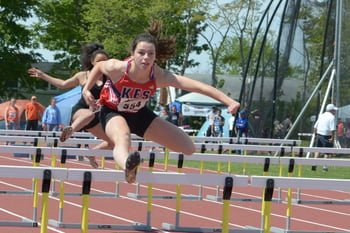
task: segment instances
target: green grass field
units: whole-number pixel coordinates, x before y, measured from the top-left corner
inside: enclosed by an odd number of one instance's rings
[[[288,165],[270,164],[269,168],[268,175],[273,176],[283,176],[285,177],[290,175],[294,177],[315,178],[340,179],[350,179],[350,167],[338,167],[332,166],[328,167],[327,173],[322,170],[322,166],[318,166],[316,171],[311,171],[311,166],[305,165],[302,166],[296,165],[295,166],[292,174],[288,174]],[[229,173],[243,175],[241,174],[252,175],[263,175],[264,164],[244,163],[213,162],[203,161],[203,168],[206,170],[212,170],[212,171]],[[183,166],[186,167],[200,168],[200,161],[191,161],[189,157],[185,157],[185,160]],[[169,164],[173,165],[177,165],[177,160],[169,160]],[[164,164],[164,160],[158,160],[155,162]],[[236,156],[233,153],[232,156]]]

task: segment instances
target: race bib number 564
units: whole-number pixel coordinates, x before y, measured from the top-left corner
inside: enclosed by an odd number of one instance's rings
[[[147,102],[147,100],[145,99],[121,99],[121,100],[118,106],[118,111],[136,112],[142,108],[144,107]]]

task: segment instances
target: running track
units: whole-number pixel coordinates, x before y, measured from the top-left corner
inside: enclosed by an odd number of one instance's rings
[[[135,222],[146,223],[147,199],[135,199],[128,197],[127,193],[135,193],[137,186],[121,182],[119,186],[120,198],[94,197],[90,196],[89,224],[113,224],[130,225]],[[313,204],[303,205],[293,204],[291,223],[291,230],[339,232],[350,232],[350,210],[349,205],[325,205]],[[222,202],[206,199],[207,195],[216,195],[216,187],[204,187],[203,188],[203,201],[181,200],[180,227],[198,227],[221,228],[222,212]],[[29,195],[2,195],[0,207],[0,221],[21,221],[20,217],[33,218],[33,197]],[[241,229],[247,226],[261,228],[261,202],[234,202],[230,203],[230,229]],[[161,200],[153,199],[152,204],[151,224],[155,232],[168,232],[162,227],[162,223],[175,224],[175,200]],[[65,196],[63,223],[81,223],[81,209],[82,199],[78,196]],[[302,190],[301,200],[341,200],[350,199],[350,192],[309,190]],[[282,190],[282,203],[271,203],[271,227],[286,228],[286,204],[287,190]],[[14,190],[19,191],[32,188],[32,181],[28,179],[0,178],[0,190]],[[238,188],[234,186],[231,198],[261,198],[262,189],[249,187]],[[0,154],[0,165],[32,166],[32,161],[27,158],[15,157],[11,154]],[[176,185],[153,185],[153,195],[176,195]],[[115,192],[115,184],[101,182],[92,184],[91,193]],[[40,232],[40,226],[36,228],[26,227],[14,227],[0,226],[0,233],[24,232],[29,233]],[[48,219],[58,220],[58,197],[50,195]],[[90,169],[90,165],[86,162],[69,159],[65,165],[69,168],[82,168]],[[79,233],[80,229],[57,228],[49,224],[47,233]],[[81,182],[66,182],[65,187],[66,192],[81,193]],[[199,195],[199,186],[182,186],[182,195]],[[124,232],[133,232],[135,231],[89,229],[90,233],[103,232],[109,233]],[[44,166],[50,166],[51,162],[50,156],[46,155],[39,165]],[[165,165],[156,163],[153,171],[163,171]],[[114,161],[106,160],[106,169],[114,169]],[[198,169],[183,168],[183,172],[192,173],[199,173]],[[140,185],[140,194],[147,195],[147,189],[146,185]],[[39,195],[38,216],[38,222],[40,223],[41,209],[40,197]],[[141,170],[148,170],[148,162],[141,164]],[[176,166],[170,166],[168,170],[177,171]],[[277,189],[272,197],[277,198]],[[293,190],[293,198],[296,197],[296,190]],[[41,193],[41,180],[38,189]],[[223,193],[220,189],[220,198]],[[57,189],[60,184],[56,183]]]

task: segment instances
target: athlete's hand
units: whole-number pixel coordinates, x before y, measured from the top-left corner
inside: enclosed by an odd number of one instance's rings
[[[240,103],[234,100],[232,102],[228,107],[227,112],[231,114],[235,114],[239,108],[240,107]]]
[[[31,68],[28,70],[28,75],[29,73],[30,77],[42,78],[43,76],[43,72],[40,70],[35,68]]]
[[[88,105],[92,108],[96,108],[97,106],[96,101],[94,97],[90,91],[88,90],[83,90],[83,95],[84,99]]]

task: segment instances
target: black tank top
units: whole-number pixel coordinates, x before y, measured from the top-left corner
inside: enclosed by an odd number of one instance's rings
[[[94,86],[90,89],[91,94],[93,95],[96,100],[100,98],[100,93],[104,85],[107,80],[107,77],[105,76],[103,76],[102,83],[101,85],[97,85],[95,82]],[[89,108],[89,105],[88,105],[83,97],[82,93],[80,99],[77,103],[80,107],[87,108]],[[84,86],[81,87],[84,88]]]

